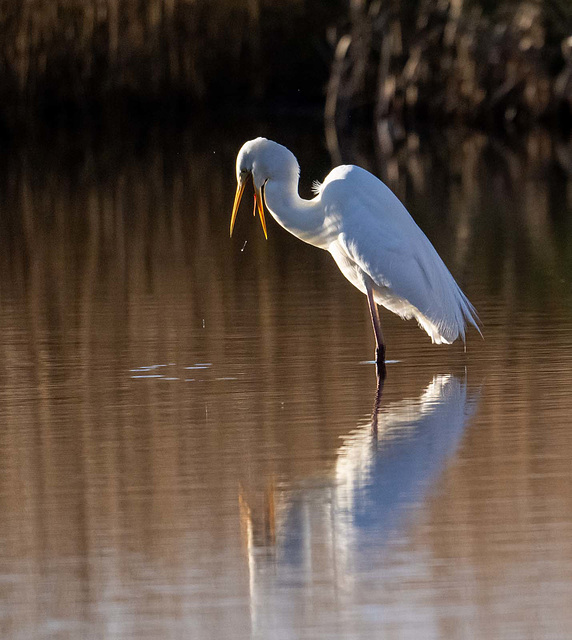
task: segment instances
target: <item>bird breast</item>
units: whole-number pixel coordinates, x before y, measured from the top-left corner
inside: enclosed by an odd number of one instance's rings
[[[329,245],[328,250],[334,259],[343,275],[359,290],[366,295],[365,277],[367,276],[358,264],[349,257],[340,243],[336,241]]]

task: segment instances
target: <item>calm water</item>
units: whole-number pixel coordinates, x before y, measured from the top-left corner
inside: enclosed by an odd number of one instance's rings
[[[390,160],[381,159],[365,144],[348,145],[346,158],[383,173],[431,238],[481,314],[485,340],[470,332],[467,346],[434,347],[416,325],[382,314],[391,364],[381,399],[376,398],[372,336],[365,299],[346,282],[329,256],[290,237],[271,220],[266,243],[246,196],[232,241],[228,236],[236,151],[246,138],[268,133],[291,147],[301,160],[304,192],[331,167],[320,133],[237,125],[232,133],[210,126],[182,135],[157,134],[137,143],[62,141],[4,156],[0,178],[0,635],[4,638],[120,639],[463,638],[551,639],[571,637],[572,625],[572,245],[570,149],[537,132],[513,148],[479,136],[424,142],[413,138]]]

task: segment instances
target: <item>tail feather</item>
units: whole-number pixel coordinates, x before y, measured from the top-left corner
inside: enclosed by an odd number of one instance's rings
[[[465,342],[466,329],[468,325],[473,326],[482,337],[482,333],[479,324],[479,317],[474,307],[455,282],[456,289],[454,299],[448,303],[448,314],[443,315],[443,308],[435,307],[425,313],[407,301],[380,295],[377,301],[384,306],[404,319],[415,319],[419,325],[428,335],[434,344],[450,344],[460,337]]]
[[[460,337],[465,343],[466,332],[466,328],[470,325],[474,327],[482,337],[482,333],[480,328],[478,315],[474,307],[467,297],[455,283],[456,287],[454,304],[449,311],[449,317],[443,317],[439,320],[435,321],[420,312],[414,314],[419,324],[427,333],[430,337],[433,343],[439,344],[443,343],[450,344]]]

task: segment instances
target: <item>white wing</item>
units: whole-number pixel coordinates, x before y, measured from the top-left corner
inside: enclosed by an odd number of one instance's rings
[[[369,172],[354,166],[344,166],[333,169],[322,186],[320,194],[328,225],[335,226],[340,232],[328,248],[344,275],[361,290],[365,291],[365,279],[372,278],[376,301],[405,319],[414,317],[435,343],[454,341],[459,335],[464,339],[466,322],[478,329],[476,312],[459,287],[432,245],[402,204],[389,188]]]

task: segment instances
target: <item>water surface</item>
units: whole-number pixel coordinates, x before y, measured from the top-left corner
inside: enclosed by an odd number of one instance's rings
[[[181,135],[156,134],[141,142],[74,140],[24,150],[5,157],[0,182],[0,508],[0,625],[6,638],[458,638],[566,638],[572,625],[572,429],[572,228],[569,212],[571,184],[565,171],[568,147],[536,132],[515,148],[477,135],[431,145],[413,138],[390,159],[380,158],[366,145],[347,145],[346,158],[383,173],[435,244],[481,314],[485,341],[471,331],[466,346],[434,347],[416,325],[382,314],[391,365],[380,397],[372,364],[373,341],[365,299],[341,276],[329,255],[294,239],[270,220],[268,243],[245,201],[232,241],[227,237],[237,149],[246,138],[266,133],[287,144],[301,158],[303,194],[331,168],[320,131],[240,125],[233,132],[212,128],[207,141],[197,130]]]

